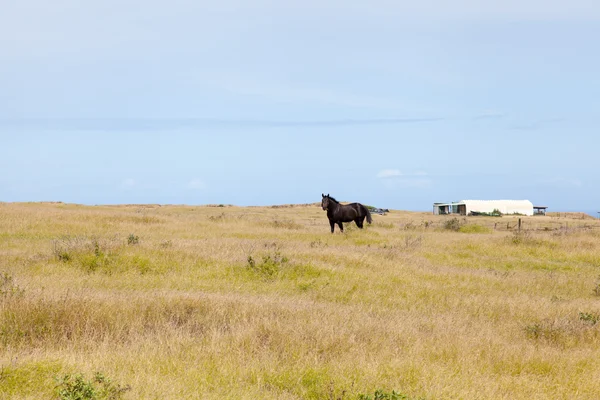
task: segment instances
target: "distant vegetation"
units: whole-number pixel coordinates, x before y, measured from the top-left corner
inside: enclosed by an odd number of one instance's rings
[[[470,215],[475,216],[482,216],[497,217],[501,217],[503,214],[497,209],[495,209],[491,212],[476,212],[474,211],[470,212]],[[519,215],[518,213],[514,213],[514,215]]]

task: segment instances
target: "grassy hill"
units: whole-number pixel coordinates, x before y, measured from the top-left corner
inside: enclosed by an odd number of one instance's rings
[[[374,224],[361,231],[348,223],[345,234],[330,234],[326,214],[316,205],[276,207],[205,207],[144,205],[93,207],[64,204],[0,203],[0,399],[65,398],[79,387],[90,388],[93,398],[160,399],[205,398],[224,399],[364,399],[384,396],[411,399],[468,399],[597,398],[600,385],[600,226],[597,220],[523,216],[521,233],[516,231],[517,217],[477,217],[461,218],[395,211],[374,218]]]

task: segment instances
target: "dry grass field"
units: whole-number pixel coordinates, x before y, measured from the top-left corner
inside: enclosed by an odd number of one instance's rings
[[[600,395],[600,225],[597,220],[562,217],[523,217],[522,232],[515,232],[517,216],[452,218],[421,213],[393,211],[384,216],[374,215],[374,224],[361,231],[348,223],[345,234],[330,234],[326,215],[317,205],[300,207],[87,206],[33,203],[0,204],[0,399],[32,399],[75,398],[76,390],[91,389],[85,398],[163,399],[597,399]],[[93,379],[97,371],[109,380]]]

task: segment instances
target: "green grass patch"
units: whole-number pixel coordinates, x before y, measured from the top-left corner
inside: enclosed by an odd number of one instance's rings
[[[334,391],[331,387],[332,378],[326,368],[320,368],[309,368],[299,371],[295,369],[282,369],[275,372],[267,372],[262,375],[261,380],[265,386],[273,390],[283,393],[291,393],[300,398],[310,400],[317,400],[330,398]]]
[[[35,398],[45,399],[49,399],[53,398],[55,383],[55,376],[64,369],[63,365],[56,361],[37,361],[33,362],[20,363],[10,366],[4,366],[0,368],[0,397],[9,399],[35,396]]]
[[[123,386],[115,383],[100,372],[96,372],[92,378],[88,379],[81,374],[67,374],[57,379],[57,384],[55,390],[56,394],[60,400],[118,400],[122,398],[124,393],[130,390],[130,386]]]

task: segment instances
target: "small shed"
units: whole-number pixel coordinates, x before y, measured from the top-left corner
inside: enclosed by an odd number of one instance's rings
[[[442,215],[451,214],[452,212],[452,203],[434,203],[433,206],[433,214],[436,215]]]
[[[537,215],[544,216],[546,215],[547,206],[533,206],[533,215]]]

